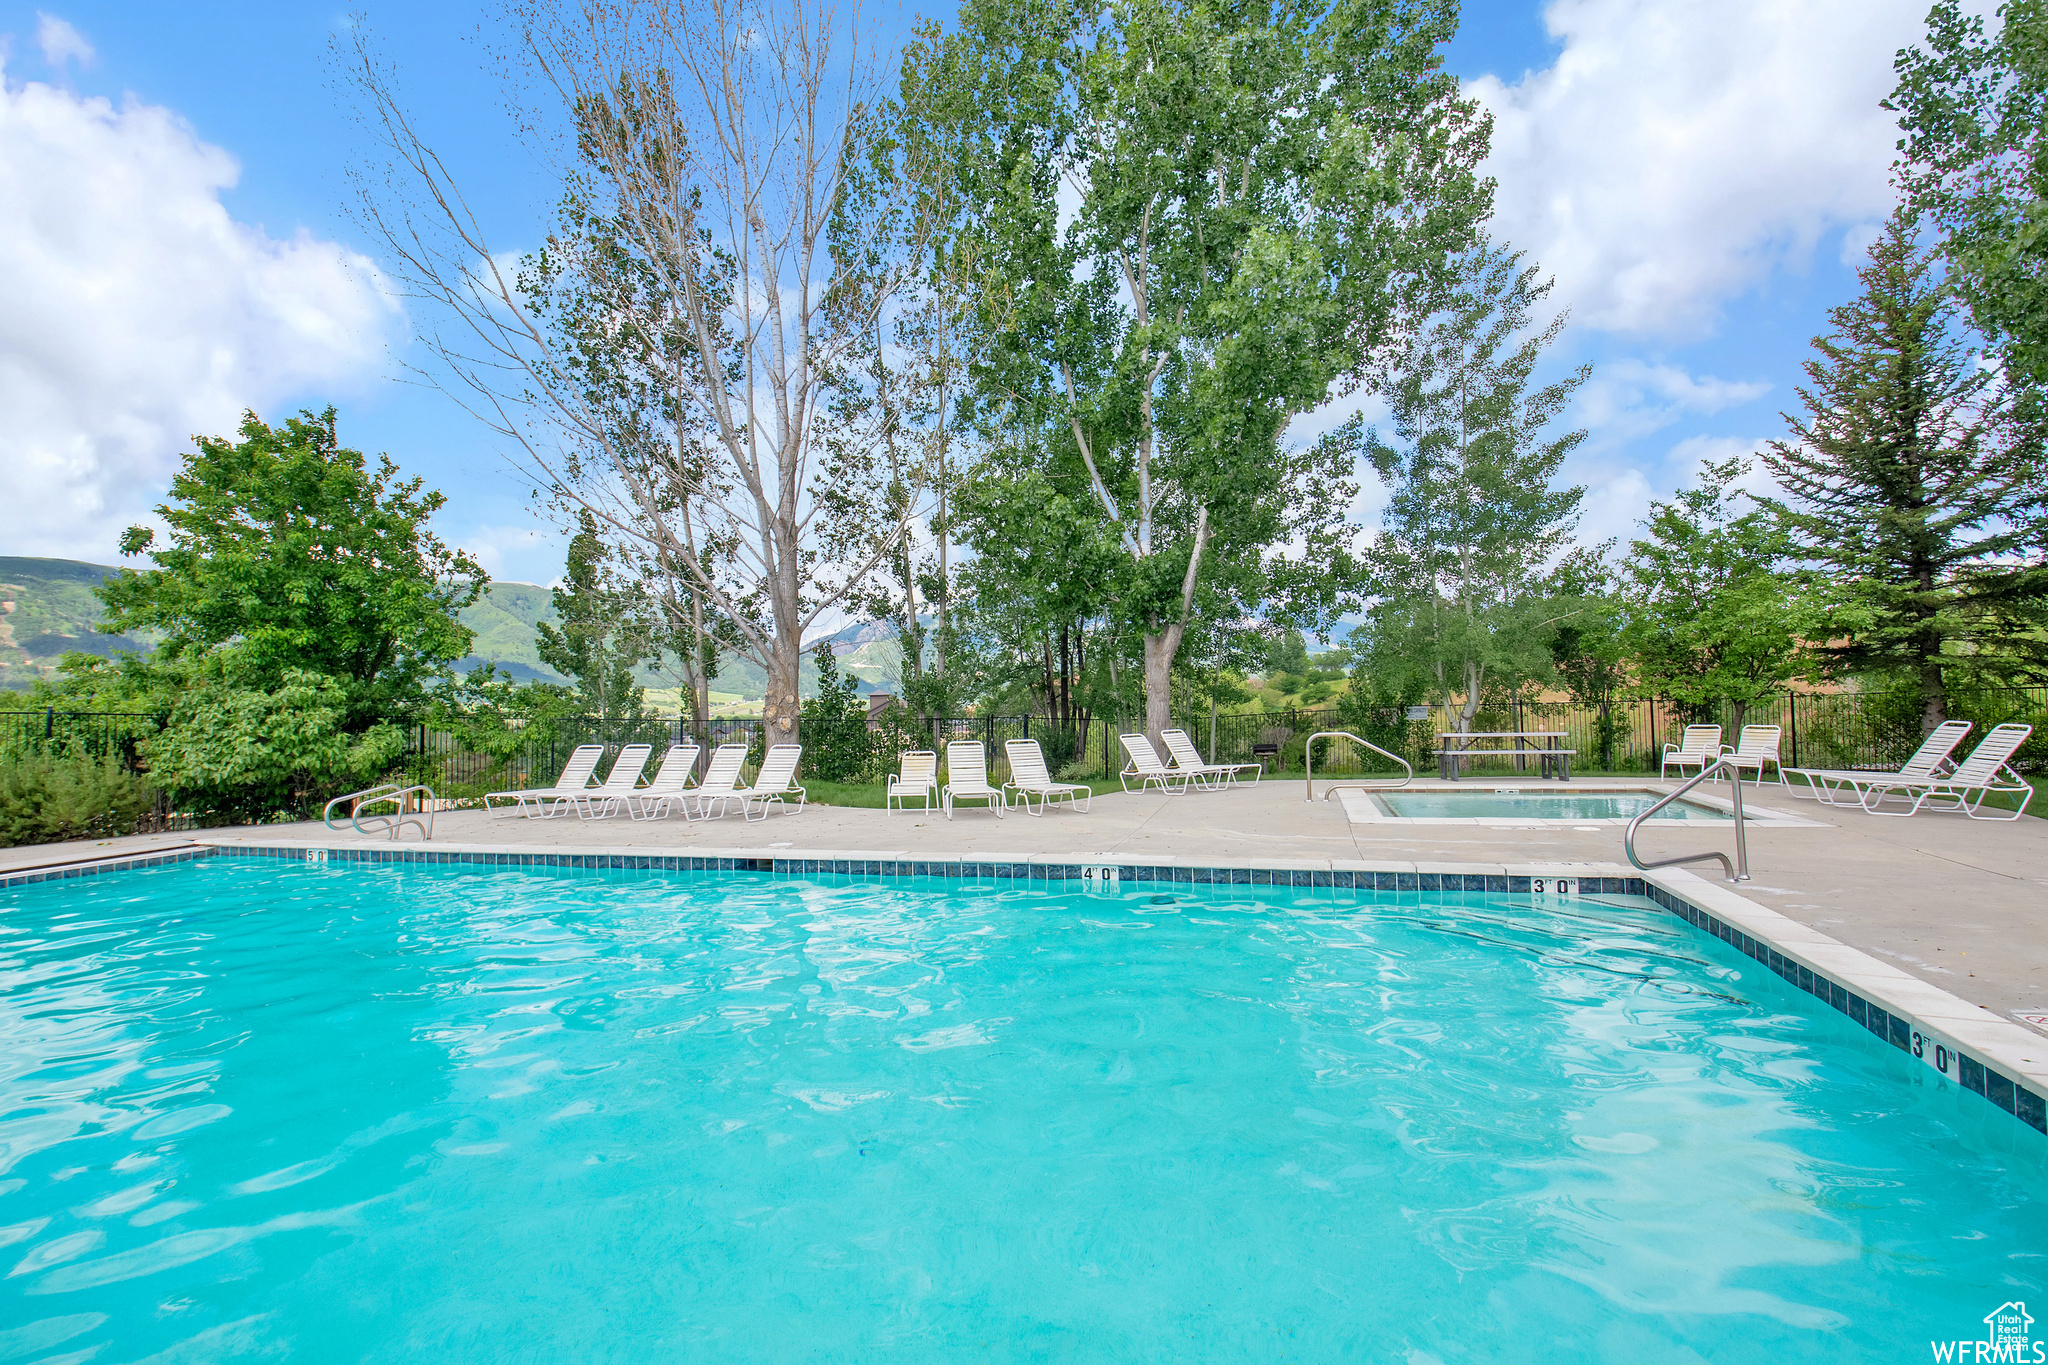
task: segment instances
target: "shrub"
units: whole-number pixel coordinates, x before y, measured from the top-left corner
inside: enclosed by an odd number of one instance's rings
[[[133,833],[141,816],[153,809],[155,797],[147,781],[111,758],[20,756],[0,758],[0,847]]]
[[[403,730],[384,723],[356,735],[343,730],[348,699],[340,681],[321,674],[290,668],[276,691],[240,686],[225,677],[212,678],[182,695],[164,731],[148,743],[152,778],[182,806],[248,819],[311,810],[326,798],[376,781],[400,760],[406,744]]]
[[[870,779],[877,757],[873,736],[867,726],[866,707],[859,697],[857,678],[839,673],[831,648],[822,642],[814,650],[818,671],[817,693],[800,705],[800,738],[804,748],[804,771],[828,782],[860,782]]]

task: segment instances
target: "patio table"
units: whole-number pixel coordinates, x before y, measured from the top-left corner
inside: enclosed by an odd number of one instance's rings
[[[1569,732],[1547,731],[1515,731],[1511,732],[1437,732],[1440,748],[1435,751],[1440,763],[1440,776],[1445,780],[1460,780],[1463,763],[1467,758],[1508,756],[1519,757],[1535,756],[1539,758],[1541,779],[1547,779],[1554,775],[1561,781],[1569,780],[1569,763],[1577,751],[1542,742],[1566,738]],[[1471,748],[1471,740],[1514,741],[1513,747]],[[1448,741],[1465,741],[1455,748]]]

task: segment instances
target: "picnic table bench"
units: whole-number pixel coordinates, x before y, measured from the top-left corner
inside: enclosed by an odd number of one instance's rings
[[[1570,760],[1577,751],[1542,742],[1568,738],[1568,732],[1525,732],[1437,732],[1441,747],[1433,751],[1439,759],[1441,777],[1445,780],[1460,780],[1464,760],[1480,757],[1539,757],[1541,777],[1547,779],[1554,775],[1561,781],[1569,780]],[[1479,740],[1513,740],[1514,747],[1473,748],[1470,742]],[[1464,741],[1454,748],[1449,741]]]

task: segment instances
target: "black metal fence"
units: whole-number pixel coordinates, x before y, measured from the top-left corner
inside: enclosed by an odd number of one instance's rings
[[[0,754],[33,754],[51,756],[115,757],[132,770],[137,766],[141,741],[161,728],[157,717],[143,713],[75,713],[45,709],[28,711],[0,711]]]
[[[48,708],[31,711],[0,711],[0,761],[12,758],[115,760],[129,773],[146,771],[143,744],[161,728],[161,717],[146,713],[68,712]],[[173,811],[164,793],[157,791],[153,808],[131,821],[123,820],[119,827],[94,825],[93,834],[154,833],[184,831],[219,822],[193,813]]]
[[[1555,747],[1576,749],[1575,767],[1582,771],[1657,772],[1665,743],[1676,744],[1688,723],[1722,724],[1727,743],[1735,743],[1741,725],[1778,725],[1781,729],[1780,753],[1788,766],[1839,768],[1889,768],[1904,762],[1923,740],[1919,709],[1907,699],[1848,692],[1783,695],[1738,711],[1731,706],[1683,709],[1661,698],[1633,698],[1615,702],[1606,713],[1570,702],[1513,702],[1479,711],[1470,728],[1475,731],[1560,731]],[[1431,751],[1443,746],[1438,736],[1457,727],[1443,708],[1414,708],[1418,714],[1388,710],[1365,713],[1331,707],[1215,717],[1195,716],[1181,722],[1212,762],[1246,761],[1257,755],[1281,770],[1300,771],[1307,737],[1320,730],[1347,729],[1409,760],[1419,772],[1435,765]],[[2011,722],[2031,724],[2035,731],[2017,755],[2015,767],[2026,773],[2048,772],[2048,688],[1988,689],[1951,698],[1949,716],[1975,722],[1964,751],[1994,725]],[[1340,739],[1319,745],[1316,770],[1338,773],[1391,770],[1393,765]],[[1479,770],[1531,771],[1535,761],[1503,758]]]
[[[1731,707],[1683,710],[1662,699],[1634,698],[1616,702],[1606,713],[1573,703],[1514,701],[1478,712],[1473,731],[1557,731],[1556,747],[1575,749],[1579,771],[1656,772],[1664,744],[1676,742],[1687,723],[1721,723],[1731,744],[1741,723],[1781,726],[1781,752],[1788,766],[1882,768],[1902,763],[1921,741],[1920,717],[1908,699],[1847,692],[1780,696],[1737,712]],[[762,721],[752,717],[716,718],[701,733],[681,717],[649,717],[637,721],[559,720],[485,750],[467,745],[454,733],[415,724],[410,730],[406,775],[452,797],[551,783],[576,746],[599,742],[613,755],[626,744],[704,743],[705,748],[746,741],[760,758]],[[1441,707],[1361,712],[1339,706],[1232,715],[1185,714],[1177,720],[1211,762],[1265,762],[1268,771],[1301,772],[1306,741],[1318,730],[1349,730],[1405,758],[1421,773],[1434,766],[1430,753],[1454,724]],[[875,771],[894,770],[899,751],[976,738],[987,746],[994,780],[1009,777],[1003,742],[1011,738],[1037,738],[1055,775],[1111,781],[1124,762],[1117,733],[1140,723],[1097,719],[1082,727],[1061,726],[1045,717],[985,714],[914,723],[899,711],[876,736]],[[72,713],[46,710],[0,712],[0,753],[115,757],[132,770],[146,770],[147,739],[160,728],[160,718],[142,713]],[[1950,715],[1976,722],[1975,737],[1997,724],[2016,720],[2036,727],[2015,763],[2022,772],[2048,772],[2048,688],[1986,689],[1952,699]],[[1394,770],[1388,761],[1341,738],[1320,743],[1316,770],[1334,775]],[[1526,771],[1530,761],[1503,757],[1478,771]]]
[[[648,744],[658,751],[671,744],[698,743],[704,747],[698,761],[700,772],[715,746],[742,741],[751,747],[746,771],[751,772],[763,753],[762,720],[757,717],[718,718],[701,730],[684,717],[648,717],[633,722],[584,717],[552,721],[529,739],[495,755],[465,747],[457,734],[424,726],[412,727],[408,756],[408,777],[432,785],[437,793],[458,798],[552,783],[576,747],[594,743],[606,748],[600,774],[626,744]],[[999,783],[1009,777],[1004,741],[1013,738],[1037,739],[1053,773],[1085,773],[1112,779],[1122,758],[1110,726],[1097,721],[1084,729],[1061,726],[1043,717],[988,715],[941,718],[919,723],[899,713],[876,732],[872,777],[895,769],[899,753],[920,748],[940,748],[955,740],[978,739],[989,749],[991,778]]]

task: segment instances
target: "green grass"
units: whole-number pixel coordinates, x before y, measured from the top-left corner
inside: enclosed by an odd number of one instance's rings
[[[831,806],[881,808],[885,806],[885,785],[881,783],[841,783],[805,776],[798,779],[806,789],[808,803]],[[1099,779],[1072,784],[1085,787],[1095,794],[1114,793],[1122,790],[1114,778],[1106,783]],[[962,809],[980,808],[980,803]],[[917,811],[916,805],[912,804],[910,810]],[[935,804],[932,812],[938,813]]]
[[[2026,779],[2034,788],[2034,795],[2025,809],[2027,816],[2038,818],[2048,818],[2048,776],[2035,776]],[[2011,811],[2018,797],[1995,796],[1986,800],[1985,807]]]

